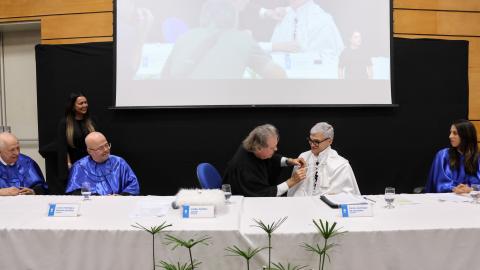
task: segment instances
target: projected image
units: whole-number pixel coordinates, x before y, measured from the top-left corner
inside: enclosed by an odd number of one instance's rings
[[[389,73],[388,49],[364,43],[374,39],[362,38],[362,25],[369,26],[366,22],[356,21],[354,16],[337,15],[339,12],[348,13],[359,6],[357,1],[269,0],[177,0],[151,1],[117,0],[118,21],[117,38],[119,50],[124,46],[128,51],[123,55],[131,65],[130,75],[134,80],[155,79],[250,79],[275,78],[308,79],[388,79]],[[364,5],[357,12],[368,9],[368,2],[359,1]],[[129,35],[121,35],[125,27]],[[362,72],[358,71],[360,65],[366,67]],[[122,36],[127,40],[127,45],[123,45]],[[368,34],[375,33],[370,28]]]
[[[116,106],[164,106],[265,105],[357,104],[391,104],[390,67],[391,9],[389,0],[134,0],[116,0],[115,16],[116,72]]]

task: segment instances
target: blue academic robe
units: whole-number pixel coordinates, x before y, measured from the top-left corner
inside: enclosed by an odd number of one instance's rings
[[[26,155],[20,154],[18,159],[13,166],[3,164],[0,161],[0,188],[16,187],[19,188],[23,187],[32,188],[39,185],[44,189],[47,187],[42,173],[39,167],[36,162]]]
[[[475,173],[474,175],[466,174],[465,170],[464,161],[464,156],[460,154],[460,165],[458,170],[450,168],[449,159],[449,148],[446,148],[439,151],[436,155],[431,168],[426,188],[426,192],[438,193],[447,192],[452,192],[453,188],[460,184],[466,184],[470,186],[472,184],[480,184],[480,170]]]
[[[136,176],[125,160],[120,157],[111,154],[106,161],[102,163],[96,163],[89,155],[77,161],[72,167],[70,173],[66,190],[66,193],[70,193],[75,191],[81,189],[82,183],[86,181],[90,183],[91,190],[92,194],[102,195],[119,194],[124,194],[139,195],[139,184]]]

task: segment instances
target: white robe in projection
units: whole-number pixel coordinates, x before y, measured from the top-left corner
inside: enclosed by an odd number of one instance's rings
[[[360,193],[353,171],[348,161],[342,157],[334,150],[329,147],[316,156],[310,151],[302,152],[299,157],[303,158],[306,162],[308,167],[305,179],[288,190],[288,196],[315,196],[325,194],[349,193],[351,194],[360,195]],[[316,171],[318,175],[317,182],[314,189],[315,177]],[[293,168],[295,173],[297,168]]]
[[[285,42],[296,40],[300,45],[302,52],[316,52],[324,57],[329,56],[338,58],[344,48],[344,44],[341,36],[332,16],[327,13],[312,1],[308,1],[304,4],[295,10],[290,7],[287,8],[287,12],[285,16],[275,27],[271,40],[272,43]]]

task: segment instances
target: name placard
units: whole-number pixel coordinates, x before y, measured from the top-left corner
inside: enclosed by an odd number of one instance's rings
[[[79,212],[80,204],[72,203],[51,203],[49,204],[48,213],[48,217],[74,217],[79,216]]]
[[[341,215],[343,217],[371,217],[373,216],[373,212],[372,205],[368,203],[363,203],[365,204],[344,204],[340,205]]]
[[[212,205],[203,206],[197,205],[192,205],[184,204],[182,207],[182,217],[185,218],[214,218],[215,216],[215,210],[214,212],[215,207]]]

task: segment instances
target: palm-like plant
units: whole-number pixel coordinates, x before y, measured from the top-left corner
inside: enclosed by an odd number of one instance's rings
[[[315,253],[319,256],[319,270],[324,270],[325,259],[328,258],[330,263],[330,257],[327,252],[338,244],[329,244],[327,241],[334,237],[341,234],[346,233],[346,231],[341,231],[335,227],[338,225],[335,221],[333,224],[329,225],[328,221],[323,222],[320,218],[318,224],[314,219],[313,222],[317,229],[318,233],[322,236],[324,240],[323,247],[318,244],[319,243],[312,245],[305,243],[301,244],[307,251]]]
[[[274,266],[273,270],[298,270],[306,268],[308,266],[297,266],[292,265],[289,263],[286,265],[285,266],[280,263],[272,263]]]
[[[225,250],[231,254],[226,255],[229,256],[237,256],[242,257],[246,260],[247,264],[247,270],[249,270],[249,263],[250,259],[254,257],[257,253],[267,248],[266,247],[252,249],[249,247],[245,250],[241,250],[240,248],[235,245],[231,246],[233,247],[227,247]]]
[[[179,262],[178,261],[176,265],[174,264],[163,261],[161,261],[159,266],[166,270],[193,270],[192,266],[191,264],[187,262],[183,264],[182,264]],[[194,262],[194,267],[197,267],[200,263],[201,262]]]
[[[166,235],[165,239],[167,240],[166,244],[169,245],[173,245],[172,251],[178,247],[184,247],[188,249],[190,258],[191,265],[191,270],[192,270],[196,269],[194,268],[201,262],[195,263],[194,262],[191,249],[196,245],[198,244],[209,245],[208,240],[212,238],[208,236],[203,236],[198,239],[193,239],[185,240],[175,237],[172,235]]]
[[[280,227],[285,221],[288,217],[284,217],[275,221],[270,224],[265,224],[263,221],[254,219],[252,220],[257,224],[252,226],[260,228],[267,233],[268,239],[268,269],[271,269],[271,248],[272,250],[271,241],[271,237],[272,233]]]
[[[157,226],[153,226],[149,228],[147,228],[144,226],[138,223],[135,224],[137,225],[131,225],[132,227],[140,229],[145,231],[151,234],[152,236],[152,252],[153,266],[153,270],[155,270],[155,235],[157,234],[166,228],[172,226],[172,224],[166,224],[166,221],[163,222],[163,223]]]

